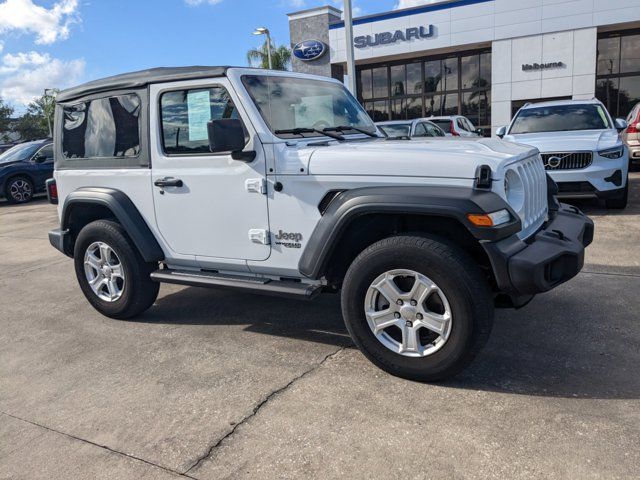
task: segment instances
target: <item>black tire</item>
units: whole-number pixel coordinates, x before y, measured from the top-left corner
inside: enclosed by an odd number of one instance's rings
[[[342,294],[342,310],[346,325],[353,340],[360,350],[376,365],[392,375],[412,380],[427,382],[441,381],[456,375],[469,365],[488,340],[493,324],[493,299],[487,283],[479,268],[465,252],[444,240],[426,236],[407,236],[390,237],[375,243],[360,254],[350,266],[344,280]],[[426,357],[408,357],[392,351],[380,342],[369,327],[364,310],[366,294],[369,287],[380,274],[396,269],[407,269],[424,275],[436,283],[448,300],[451,309],[452,319],[449,337],[440,350]]]
[[[626,208],[628,204],[629,186],[629,180],[627,176],[626,184],[622,193],[618,198],[606,199],[605,202],[606,208],[611,209],[622,209]]]
[[[151,280],[150,275],[157,268],[157,264],[145,262],[121,225],[113,221],[105,220],[99,220],[86,225],[79,233],[75,243],[74,254],[75,271],[80,286],[85,296],[95,309],[104,315],[116,319],[129,319],[142,313],[152,306],[158,296],[159,284]],[[112,302],[101,299],[92,289],[85,273],[84,259],[86,251],[95,242],[102,242],[106,244],[114,251],[121,263],[125,280],[120,298]]]
[[[5,197],[10,204],[22,204],[30,202],[33,198],[34,192],[34,186],[32,181],[28,178],[24,176],[17,176],[12,178],[6,183],[5,190]]]

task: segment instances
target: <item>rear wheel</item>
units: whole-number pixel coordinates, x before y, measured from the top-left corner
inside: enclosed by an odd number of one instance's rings
[[[488,339],[493,323],[493,307],[492,298],[486,282],[477,266],[463,251],[445,241],[427,237],[399,236],[382,240],[362,252],[351,265],[344,280],[342,295],[342,307],[346,325],[356,345],[374,364],[394,375],[418,381],[438,381],[454,376],[465,368],[474,358]]]
[[[157,268],[157,263],[146,263],[119,223],[106,220],[99,220],[89,224],[82,229],[77,238],[74,251],[74,260],[77,279],[85,296],[96,310],[109,317],[119,319],[131,318],[147,310],[154,303],[159,291],[159,284],[150,279],[151,272]]]
[[[5,196],[10,203],[19,204],[28,202],[32,200],[34,191],[33,183],[27,177],[16,177],[9,180],[7,183],[5,191]]]

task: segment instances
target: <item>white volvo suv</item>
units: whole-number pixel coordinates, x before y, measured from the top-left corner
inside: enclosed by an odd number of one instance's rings
[[[613,120],[602,103],[597,100],[567,100],[533,104],[529,104],[520,109],[508,127],[501,127],[497,132],[498,137],[510,141],[533,146],[540,150],[546,170],[558,185],[559,197],[570,198],[592,197],[604,199],[608,208],[626,208],[628,193],[628,174],[629,168],[628,151],[620,136],[620,132],[626,128],[626,122],[622,119]]]

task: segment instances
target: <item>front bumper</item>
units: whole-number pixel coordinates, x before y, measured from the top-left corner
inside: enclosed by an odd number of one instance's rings
[[[525,297],[548,291],[576,276],[583,267],[585,248],[593,242],[594,226],[592,221],[576,208],[565,204],[560,204],[559,210],[550,213],[551,218],[535,235],[523,242],[515,235],[497,242],[483,244],[491,262],[499,291],[512,297]]]

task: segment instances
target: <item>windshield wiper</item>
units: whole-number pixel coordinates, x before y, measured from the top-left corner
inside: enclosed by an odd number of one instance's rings
[[[356,131],[374,138],[381,138],[376,133],[368,131],[367,130],[352,126],[339,126],[335,127],[329,127],[322,130],[325,132],[339,132],[341,133],[350,130]]]
[[[345,139],[343,136],[336,133],[327,132],[326,130],[321,130],[313,128],[294,128],[292,129],[276,130],[275,133],[276,135],[287,134],[299,135],[304,137],[304,133],[318,133],[335,139],[339,141],[344,141]]]

